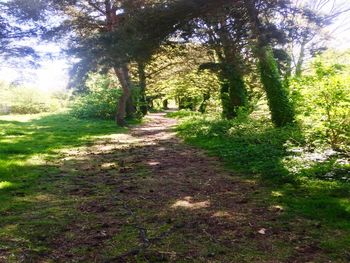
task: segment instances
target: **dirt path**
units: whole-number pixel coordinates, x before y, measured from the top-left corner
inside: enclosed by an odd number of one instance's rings
[[[67,176],[66,180],[57,179],[55,183],[60,196],[67,196],[66,206],[74,207],[72,214],[67,213],[68,226],[50,241],[51,250],[41,262],[239,262],[306,262],[312,260],[318,250],[317,245],[311,244],[304,240],[304,233],[302,229],[290,230],[294,226],[279,224],[278,219],[281,212],[278,208],[270,208],[261,198],[265,190],[258,186],[254,182],[246,181],[224,170],[218,160],[207,156],[199,150],[186,145],[176,138],[171,129],[176,120],[165,118],[164,114],[151,114],[143,125],[133,128],[129,134],[115,135],[102,139],[97,143],[84,149],[66,152],[63,159],[57,162],[60,167],[60,178]],[[62,202],[57,209],[62,209]]]

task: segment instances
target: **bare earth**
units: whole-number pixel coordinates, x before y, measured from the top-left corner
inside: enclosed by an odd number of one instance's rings
[[[267,190],[252,181],[246,180],[225,170],[216,158],[209,157],[203,152],[181,142],[171,130],[176,121],[165,117],[164,114],[150,114],[145,124],[132,128],[128,134],[118,134],[102,139],[95,144],[85,148],[69,151],[55,164],[60,166],[61,173],[53,182],[57,187],[57,194],[63,198],[56,205],[58,210],[63,210],[64,206],[73,207],[74,213],[65,215],[69,219],[66,228],[50,241],[51,252],[44,256],[33,260],[37,262],[312,262],[316,259],[322,262],[322,252],[317,245],[309,240],[306,231],[299,222],[284,224],[279,219],[283,211],[277,207],[272,207],[261,197],[268,195]],[[54,202],[47,197],[50,204],[54,206]]]

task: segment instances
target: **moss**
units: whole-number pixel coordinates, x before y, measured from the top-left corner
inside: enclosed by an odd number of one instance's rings
[[[288,92],[286,88],[283,84],[280,75],[276,61],[273,55],[272,49],[269,47],[264,47],[259,50],[259,67],[261,75],[261,80],[267,95],[268,102],[271,113],[271,117],[274,124],[278,127],[286,126],[286,125],[294,123],[295,118],[295,114],[293,106],[289,99]]]
[[[247,95],[246,86],[243,79],[243,75],[237,70],[235,65],[229,64],[225,64],[227,65],[223,65],[221,73],[222,84],[221,91],[221,97],[223,109],[223,117],[228,119],[232,119],[238,116],[239,109],[247,106]]]

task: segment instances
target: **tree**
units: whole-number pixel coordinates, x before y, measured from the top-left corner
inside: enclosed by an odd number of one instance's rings
[[[274,57],[272,48],[263,25],[260,20],[258,11],[255,0],[249,0],[244,3],[251,28],[252,33],[255,37],[255,46],[254,50],[258,61],[258,65],[260,72],[261,80],[266,93],[273,123],[279,127],[291,124],[293,124],[295,119],[295,115],[293,106],[289,98],[288,92],[285,86],[283,85],[276,60]]]
[[[242,52],[244,48],[245,28],[244,23],[241,18],[237,13],[236,9],[230,5],[225,5],[215,13],[211,13],[206,16],[201,23],[196,22],[200,28],[201,38],[207,40],[208,44],[215,52],[217,59],[217,63],[209,63],[201,65],[201,68],[211,69],[217,72],[221,80],[222,85],[221,90],[221,96],[223,111],[223,117],[229,119],[237,117],[240,108],[246,108],[248,103],[247,96],[247,88],[244,80],[245,68],[243,61]],[[201,33],[205,31],[205,35]]]
[[[9,1],[0,2],[0,58],[3,58],[2,65],[14,61],[18,62],[18,59],[21,59],[21,64],[25,63],[30,65],[34,65],[36,60],[40,58],[35,50],[23,41],[24,40],[35,37],[42,31],[39,25],[34,22],[38,19],[37,13],[30,15],[31,9],[26,5],[19,7],[22,1],[18,0],[13,0]],[[26,26],[24,27],[19,24],[25,22]]]
[[[211,97],[217,97],[218,88],[219,84],[217,79],[213,73],[198,71],[198,67],[202,64],[213,60],[212,51],[207,47],[198,43],[168,43],[161,46],[157,53],[153,55],[146,68],[147,86],[147,92],[146,90],[148,104],[152,105],[155,100],[165,102],[169,99],[176,99],[180,108],[189,108],[183,104],[194,106],[191,109],[197,110],[200,103],[204,105],[200,108],[205,112],[205,105]],[[185,101],[187,103],[181,103]]]
[[[102,1],[62,1],[53,1],[54,7],[64,13],[69,18],[66,25],[72,29],[75,35],[75,39],[72,43],[76,54],[81,54],[84,59],[90,58],[90,68],[106,68],[110,67],[114,69],[123,90],[123,94],[118,103],[118,108],[116,116],[116,120],[119,125],[125,124],[126,109],[127,103],[130,99],[131,87],[128,64],[134,59],[143,65],[151,57],[153,52],[174,32],[201,10],[200,5],[203,6],[204,0],[194,0],[189,2],[181,1],[169,4],[156,1],[114,1],[110,0]],[[85,67],[77,67],[82,70]],[[87,54],[87,49],[90,54]]]
[[[311,1],[310,0],[302,2],[297,2],[295,7],[289,15],[289,24],[293,25],[293,27],[284,29],[289,31],[290,43],[289,51],[292,56],[292,60],[296,76],[301,77],[305,60],[309,56],[314,56],[325,50],[326,43],[331,36],[324,30],[327,26],[331,25],[339,16],[350,11],[350,6],[344,2],[342,4],[337,0],[315,0]]]
[[[127,113],[132,114],[133,108],[131,100],[131,86],[128,63],[130,59],[124,51],[122,47],[115,48],[114,43],[109,43],[113,32],[117,31],[122,27],[129,18],[131,12],[135,9],[142,8],[142,1],[119,1],[109,0],[103,1],[91,0],[78,0],[76,1],[62,0],[47,1],[46,9],[63,14],[66,19],[59,25],[46,32],[46,36],[61,37],[70,36],[69,52],[82,59],[74,68],[76,74],[74,78],[75,82],[85,80],[88,72],[97,70],[106,71],[112,69],[116,75],[122,88],[123,93],[119,100],[116,115],[116,123],[124,126]]]

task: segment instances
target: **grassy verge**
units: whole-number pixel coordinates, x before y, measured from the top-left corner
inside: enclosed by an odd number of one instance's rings
[[[60,232],[68,220],[74,216],[73,206],[69,205],[73,200],[61,193],[65,182],[64,177],[59,170],[51,161],[58,159],[62,156],[62,151],[92,143],[100,136],[124,132],[125,130],[117,127],[112,121],[78,120],[66,114],[47,115],[47,114],[34,115],[0,116],[0,252],[10,251],[11,255],[6,255],[6,260],[13,258],[14,262],[18,259],[17,249],[21,247],[23,255],[23,248],[36,252],[39,256],[47,250],[47,241],[52,239],[56,234]],[[28,255],[27,262],[36,259]]]
[[[335,257],[344,259],[349,257],[348,250],[350,246],[350,169],[346,155],[333,152],[329,150],[311,148],[306,143],[300,130],[292,127],[280,129],[274,128],[268,120],[227,121],[208,116],[194,116],[182,118],[188,114],[175,114],[171,117],[180,117],[182,121],[177,128],[178,133],[186,142],[204,149],[212,155],[220,157],[230,169],[239,174],[244,178],[257,180],[268,187],[269,196],[266,197],[272,205],[278,206],[284,211],[281,219],[287,224],[298,217],[308,220],[320,227],[313,234],[313,239],[319,240],[322,247]]]

